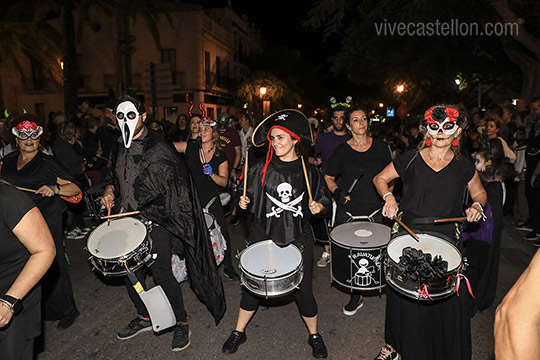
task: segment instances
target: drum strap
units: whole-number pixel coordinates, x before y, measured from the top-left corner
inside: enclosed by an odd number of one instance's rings
[[[219,196],[214,196],[206,205],[203,209],[205,212],[209,212],[209,209],[217,199],[218,197]]]

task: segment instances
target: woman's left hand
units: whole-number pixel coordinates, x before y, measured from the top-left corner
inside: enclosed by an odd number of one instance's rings
[[[324,210],[324,206],[322,204],[315,201],[311,201],[309,205],[309,208],[312,214],[317,214]]]
[[[5,326],[10,322],[13,315],[11,312],[5,305],[1,304],[0,305],[0,328],[4,327]]]
[[[55,195],[55,190],[57,189],[53,186],[43,185],[38,189],[36,190],[36,194],[39,194],[43,196],[44,197],[51,197]]]
[[[481,210],[478,205],[475,204],[466,210],[467,221],[470,222],[476,222],[482,220],[482,216],[483,212]]]

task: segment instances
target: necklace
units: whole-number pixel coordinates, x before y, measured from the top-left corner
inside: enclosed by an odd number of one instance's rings
[[[432,163],[436,165],[437,163],[445,159],[446,152],[444,153],[442,157],[438,159],[434,156],[431,153],[431,149],[428,149],[427,153],[429,158]]]

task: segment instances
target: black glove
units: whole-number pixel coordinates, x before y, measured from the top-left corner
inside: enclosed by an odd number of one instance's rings
[[[334,194],[335,200],[338,205],[344,205],[346,201],[345,194],[339,187],[334,190]]]

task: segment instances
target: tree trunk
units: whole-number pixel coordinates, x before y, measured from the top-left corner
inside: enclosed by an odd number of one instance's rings
[[[63,21],[64,43],[64,54],[63,58],[64,66],[63,72],[64,86],[64,106],[66,114],[74,113],[74,114],[78,112],[78,89],[77,66],[77,55],[75,39],[75,32],[74,21],[72,11],[71,1],[67,0],[64,2]]]

